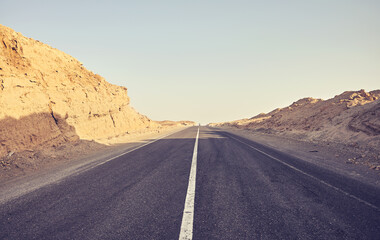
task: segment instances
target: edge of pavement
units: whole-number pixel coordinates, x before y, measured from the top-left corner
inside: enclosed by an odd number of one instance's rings
[[[179,132],[181,132],[192,127],[188,127],[171,129],[170,130],[155,134],[154,136],[150,135],[149,138],[143,137],[134,141],[114,145],[102,150],[93,152],[93,153],[82,156],[67,163],[45,169],[26,175],[10,179],[2,183],[0,187],[0,205],[46,186],[58,183],[71,176],[77,175],[128,153],[138,149]]]
[[[209,129],[226,132],[246,139],[255,142],[264,146],[297,158],[312,164],[329,170],[356,180],[363,183],[371,185],[377,188],[380,188],[380,173],[363,165],[349,164],[346,163],[346,156],[342,156],[336,157],[336,153],[332,147],[312,142],[298,141],[294,139],[279,136],[256,133],[252,131],[239,129],[214,127],[208,127]]]

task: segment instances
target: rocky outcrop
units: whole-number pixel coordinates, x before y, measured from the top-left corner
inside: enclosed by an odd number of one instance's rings
[[[81,62],[65,53],[40,42],[24,36],[7,27],[0,25],[0,156],[7,154],[14,151],[22,150],[46,143],[52,144],[79,139],[96,139],[113,137],[121,134],[152,129],[161,128],[160,124],[136,112],[129,104],[130,100],[127,94],[127,88],[114,85],[107,82],[100,76],[86,69]]]
[[[363,132],[370,136],[376,136],[380,135],[380,102],[378,102],[371,107],[370,108],[355,114],[350,121],[349,120],[348,126],[352,131],[359,132]]]
[[[289,106],[284,108],[278,109],[266,114],[260,114],[252,118],[233,121],[231,122],[217,123],[209,124],[212,126],[228,126],[279,134],[296,136],[311,140],[331,141],[349,143],[356,143],[367,144],[375,148],[380,147],[380,90],[368,92],[362,90],[358,91],[348,91],[327,100],[308,98],[300,99]]]

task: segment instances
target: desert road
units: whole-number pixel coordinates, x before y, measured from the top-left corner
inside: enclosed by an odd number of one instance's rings
[[[221,130],[205,127],[190,127],[91,168],[78,174],[74,174],[56,183],[48,185],[0,205],[0,239],[180,239],[380,239],[380,189],[372,185],[368,185],[324,168],[280,152],[239,136]]]

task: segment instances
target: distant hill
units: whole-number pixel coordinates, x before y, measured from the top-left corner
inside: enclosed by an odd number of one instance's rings
[[[308,140],[313,140],[338,142],[356,144],[363,144],[371,147],[380,149],[380,90],[368,92],[362,90],[358,91],[347,91],[330,99],[325,100],[310,98],[304,98],[297,101],[287,107],[276,109],[268,113],[263,113],[251,118],[219,123],[211,123],[210,126],[227,127],[233,127],[270,133],[286,135]]]

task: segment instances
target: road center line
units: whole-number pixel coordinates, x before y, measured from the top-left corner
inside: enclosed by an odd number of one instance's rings
[[[194,207],[195,192],[196,184],[196,180],[197,158],[198,144],[199,132],[199,127],[196,136],[193,154],[191,167],[188,186],[186,198],[184,208],[182,221],[180,233],[179,238],[181,240],[191,240],[193,236],[193,229]]]
[[[237,141],[242,143],[259,152],[265,155],[282,164],[313,179],[335,190],[364,204],[380,212],[380,208],[364,200],[345,191],[339,188],[328,183],[323,180],[318,178],[303,171],[281,160],[262,151],[238,139],[230,135],[229,136]]]

